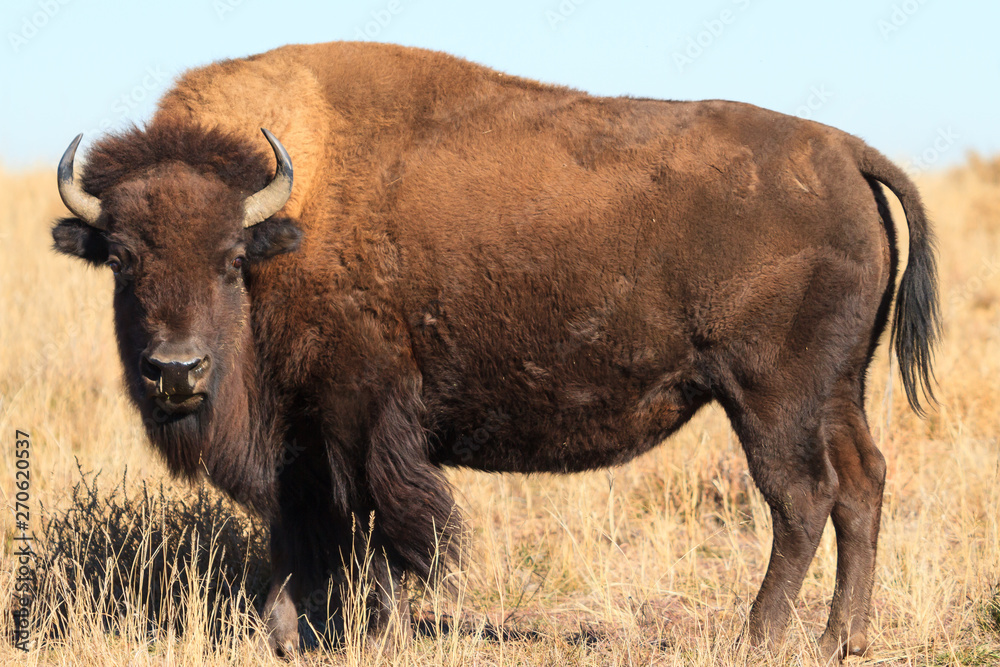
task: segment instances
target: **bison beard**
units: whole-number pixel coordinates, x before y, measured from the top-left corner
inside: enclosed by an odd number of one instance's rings
[[[932,234],[915,186],[898,168],[864,143],[832,128],[737,103],[610,99],[511,77],[442,54],[378,44],[299,45],[191,71],[165,96],[150,126],[103,139],[91,152],[78,188],[70,165],[61,165],[60,192],[77,217],[60,221],[52,232],[57,250],[116,271],[116,331],[127,386],[145,421],[149,437],[175,474],[200,475],[271,520],[272,586],[264,606],[272,644],[281,653],[298,649],[297,615],[326,608],[327,583],[370,585],[370,631],[406,630],[404,577],[433,581],[458,556],[462,525],[440,466],[514,472],[570,472],[621,463],[654,447],[712,400],[722,405],[740,439],[755,482],[772,510],[774,541],[769,566],[750,614],[749,637],[758,644],[779,640],[828,517],[837,533],[837,579],[828,625],[818,644],[825,657],[865,652],[885,465],[869,431],[864,410],[865,377],[880,336],[890,323],[907,397],[915,409],[932,384],[931,353],[939,329]],[[169,362],[172,392],[152,397],[200,407],[167,415],[150,399],[154,378],[141,362],[165,347],[188,351]],[[901,199],[909,225],[909,261],[896,296],[896,237],[881,183]],[[266,122],[280,140],[266,153],[256,129]],[[333,627],[349,601],[337,592]]]
[[[144,418],[147,434],[173,473],[192,479],[203,473],[236,501],[264,516],[272,516],[276,508],[276,454],[273,444],[278,441],[271,429],[275,420],[267,418],[266,411],[270,402],[262,397],[256,386],[251,354],[238,361],[236,370],[222,378],[218,385],[198,411],[180,416],[170,415],[157,408],[148,411]]]

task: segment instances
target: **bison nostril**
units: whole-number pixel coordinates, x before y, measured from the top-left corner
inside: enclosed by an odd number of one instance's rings
[[[210,359],[206,354],[206,356],[195,361],[193,366],[189,370],[190,374],[197,379],[203,377],[210,367]]]
[[[152,362],[148,355],[143,354],[141,358],[140,363],[140,371],[143,377],[153,382],[158,382],[161,376],[161,367]]]

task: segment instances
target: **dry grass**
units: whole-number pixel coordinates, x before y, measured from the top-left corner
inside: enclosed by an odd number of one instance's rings
[[[48,224],[62,212],[51,173],[0,174],[0,426],[5,454],[0,460],[0,490],[13,508],[15,428],[31,432],[31,527],[39,537],[39,593],[33,617],[34,648],[26,655],[0,642],[0,661],[33,664],[281,664],[261,648],[255,613],[266,580],[265,531],[211,490],[194,490],[172,481],[144,443],[135,415],[122,396],[111,322],[111,278],[49,251]],[[832,529],[826,533],[797,605],[797,619],[780,654],[749,656],[737,641],[770,550],[769,516],[747,475],[742,454],[720,410],[710,409],[654,452],[620,469],[568,477],[518,477],[459,472],[449,474],[474,529],[472,557],[461,577],[457,599],[413,592],[421,611],[440,620],[461,618],[463,631],[425,635],[391,659],[397,664],[801,664],[825,621],[836,567]],[[882,347],[870,383],[869,419],[890,465],[874,601],[874,659],[883,664],[999,664],[1000,654],[1000,161],[971,157],[967,166],[919,178],[940,237],[944,316],[949,330],[937,362],[942,408],[925,422],[908,412]],[[342,650],[314,649],[298,659],[303,663],[374,664],[379,658],[353,635]],[[12,512],[3,512],[2,589],[11,592],[15,569]],[[9,638],[11,594],[0,596],[0,635]]]

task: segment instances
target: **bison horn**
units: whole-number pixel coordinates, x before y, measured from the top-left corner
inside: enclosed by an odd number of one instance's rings
[[[272,180],[264,189],[249,197],[244,202],[244,215],[243,226],[248,228],[269,218],[282,208],[288,200],[291,194],[293,181],[293,170],[291,160],[286,150],[273,134],[266,129],[260,128],[274,151],[277,163],[275,174]]]
[[[81,185],[76,181],[74,173],[74,159],[77,148],[82,138],[82,132],[72,141],[60,160],[57,173],[59,193],[66,207],[77,217],[89,225],[101,230],[107,229],[101,215],[101,203],[98,198],[84,191]]]

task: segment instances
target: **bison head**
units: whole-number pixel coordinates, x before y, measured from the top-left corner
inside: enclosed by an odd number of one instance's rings
[[[249,401],[226,389],[226,376],[246,373],[245,355],[252,352],[249,280],[257,262],[297,248],[302,233],[290,219],[273,217],[285,205],[292,191],[292,166],[288,153],[270,132],[263,130],[278,164],[272,178],[268,156],[238,137],[219,131],[195,127],[155,125],[108,138],[96,145],[81,178],[74,176],[74,156],[82,134],[72,142],[58,165],[59,193],[75,217],[60,220],[53,229],[56,250],[108,267],[116,283],[114,302],[116,332],[128,389],[153,435],[163,445],[163,430],[203,430],[203,413],[215,402]],[[174,462],[185,469],[194,462]]]

